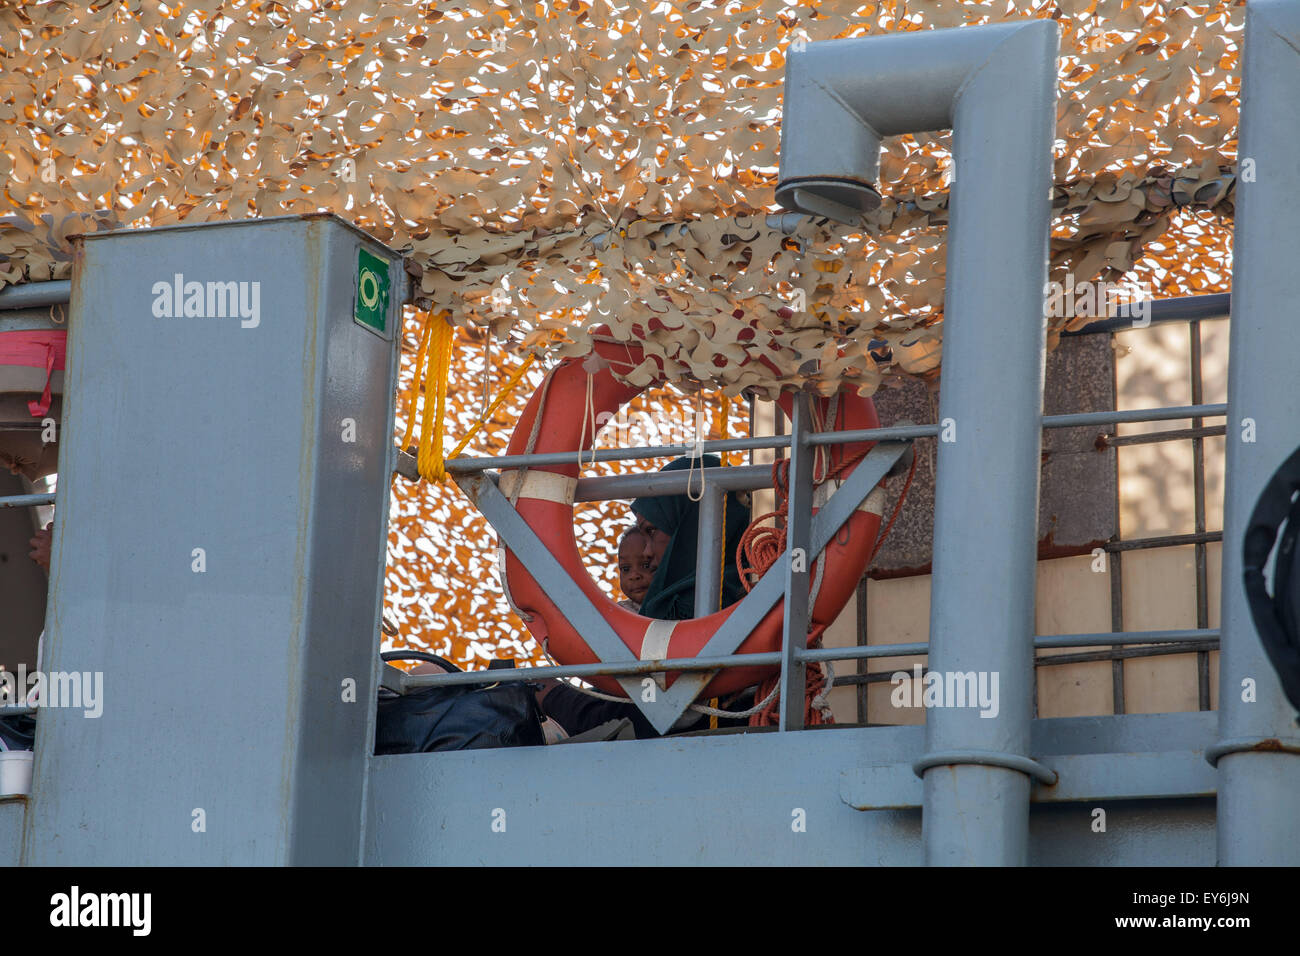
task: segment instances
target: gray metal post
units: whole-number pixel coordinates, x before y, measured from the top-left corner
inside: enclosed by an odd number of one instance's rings
[[[1300,172],[1300,103],[1294,93],[1300,82],[1300,4],[1276,0],[1253,0],[1247,5],[1231,314],[1222,589],[1219,725],[1220,740],[1206,755],[1217,762],[1218,859],[1221,865],[1300,865],[1300,817],[1296,810],[1300,784],[1300,734],[1253,625],[1242,581],[1242,540],[1248,518],[1267,480],[1300,443],[1300,390],[1295,389],[1295,363],[1300,356],[1300,324],[1295,321],[1293,265],[1295,224],[1300,221],[1300,197],[1294,187]]]
[[[1046,283],[1059,29],[1053,21],[1033,21],[816,43],[790,58],[784,109],[779,200],[792,209],[849,220],[873,203],[869,185],[878,170],[880,136],[952,127],[956,177],[950,202],[931,616],[930,669],[941,676],[971,673],[998,680],[997,716],[984,716],[978,707],[934,707],[927,715],[927,754],[915,767],[924,777],[923,839],[929,864],[1023,864],[1027,862],[1030,730],[1037,510],[1045,336],[1043,297]]]
[[[969,77],[955,103],[953,145],[957,173],[950,202],[940,420],[954,429],[938,443],[929,668],[943,676],[973,672],[996,684],[997,716],[973,707],[940,707],[927,712],[927,760],[952,754],[925,771],[923,834],[927,864],[1022,865],[1028,863],[1028,805],[1030,779],[1021,769],[961,762],[962,751],[1027,756],[1030,736],[1042,406],[1046,323],[1043,302],[1047,271],[1056,87],[1057,26],[1038,21],[1020,31]]]
[[[81,676],[81,706],[40,707],[33,783],[24,832],[24,862],[35,865],[358,864],[366,774],[371,745],[392,446],[397,341],[406,278],[397,255],[334,216],[311,216],[95,234],[85,238],[76,259],[44,666],[50,673]]]
[[[704,617],[719,610],[721,586],[720,576],[722,572],[724,557],[722,553],[723,511],[727,491],[705,481],[702,496],[699,502],[695,596],[695,617]],[[736,542],[727,542],[728,546],[734,549]]]
[[[786,524],[786,550],[781,560],[785,562],[785,599],[783,615],[783,656],[780,680],[779,726],[782,731],[803,729],[806,680],[806,665],[797,655],[806,648],[809,617],[809,573],[813,561],[811,527],[813,453],[806,441],[811,422],[811,399],[805,392],[794,395],[791,424],[791,441]]]

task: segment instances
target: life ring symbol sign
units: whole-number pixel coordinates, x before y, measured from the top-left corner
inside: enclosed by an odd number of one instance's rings
[[[367,269],[361,273],[359,288],[359,294],[363,305],[368,309],[373,309],[380,299],[379,282],[374,272]]]
[[[357,322],[385,336],[387,332],[387,316],[389,300],[389,262],[359,247],[357,265],[357,281],[354,317]]]

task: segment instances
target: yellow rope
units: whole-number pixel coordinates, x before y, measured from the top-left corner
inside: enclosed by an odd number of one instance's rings
[[[445,319],[450,313],[443,312],[429,317],[428,322],[432,327],[429,345],[430,354],[425,379],[425,397],[417,462],[417,468],[422,478],[442,483],[446,476],[443,454],[444,423],[448,374],[455,328]]]
[[[412,384],[406,398],[408,417],[402,448],[409,450],[417,416],[421,422],[417,459],[417,469],[421,477],[431,481],[444,482],[446,477],[445,462],[459,455],[521,381],[535,360],[535,356],[529,355],[509,377],[495,398],[449,455],[443,455],[448,378],[454,339],[454,328],[447,319],[451,313],[445,312],[427,315],[421,334]],[[424,383],[422,410],[418,405],[421,379]]]
[[[488,422],[495,411],[522,380],[524,375],[535,359],[535,355],[529,355],[521,365],[515,370],[502,387],[497,396],[452,452],[449,458],[457,458],[482,426]]]
[[[406,397],[407,421],[405,433],[400,447],[403,452],[410,449],[416,421],[418,414],[417,404],[420,396],[420,383],[424,373],[424,368],[432,323],[426,320],[421,329],[414,372],[410,388]]]

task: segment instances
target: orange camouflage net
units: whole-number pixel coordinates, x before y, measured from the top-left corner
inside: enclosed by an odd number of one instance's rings
[[[583,352],[597,324],[645,346],[648,364],[626,374],[637,385],[661,376],[682,388],[773,396],[784,386],[829,392],[847,380],[867,392],[908,375],[935,376],[941,356],[948,135],[923,134],[886,139],[881,165],[882,207],[854,228],[805,217],[780,217],[775,204],[784,51],[790,43],[1033,17],[1054,17],[1062,30],[1051,277],[1135,281],[1153,296],[1226,288],[1233,198],[1243,2],[1012,0],[1008,2],[666,2],[653,5],[462,0],[442,3],[96,0],[81,4],[11,0],[0,14],[0,285],[70,276],[70,233],[333,210],[409,256],[418,277],[419,308],[449,311],[458,330],[447,432],[458,440],[477,413],[486,333],[493,339],[487,367],[505,373],[527,352],[544,358]],[[528,655],[491,572],[490,534],[472,509],[452,488],[432,495],[399,484],[390,546],[389,612],[407,640],[440,647],[464,662],[490,656],[497,647]],[[506,403],[477,441],[480,451],[499,451],[519,404]],[[608,544],[616,530],[607,510],[580,513],[580,530]],[[881,366],[866,353],[872,337],[892,345],[892,360]],[[640,408],[659,422],[661,390]],[[1086,319],[1055,317],[1054,334]],[[416,346],[409,333],[404,385]],[[780,370],[746,359],[762,354]]]

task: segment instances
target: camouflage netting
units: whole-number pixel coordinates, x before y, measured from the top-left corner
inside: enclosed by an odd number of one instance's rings
[[[658,375],[688,388],[701,381],[734,394],[747,385],[768,396],[783,384],[830,387],[844,377],[870,389],[885,375],[932,373],[940,352],[945,214],[946,135],[887,139],[879,186],[886,202],[857,229],[805,217],[774,217],[784,51],[789,43],[1040,16],[1061,22],[1062,46],[1052,277],[1115,279],[1131,270],[1155,239],[1176,247],[1180,208],[1231,216],[1242,3],[1131,3],[1115,0],[984,3],[824,2],[797,6],[768,2],[546,5],[464,0],[442,4],[104,1],[87,4],[11,0],[0,12],[0,180],[9,209],[0,208],[0,284],[69,276],[68,234],[124,225],[156,225],[332,210],[414,257],[424,305],[449,311],[458,325],[486,326],[512,350],[577,353],[592,328],[607,321],[619,338],[642,340],[655,362],[630,373],[638,385]],[[872,336],[894,345],[892,363],[880,366],[866,352]],[[761,354],[777,362],[781,376],[750,360]]]

